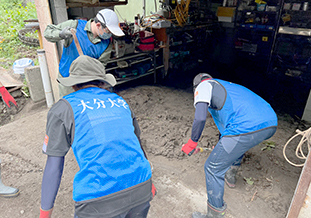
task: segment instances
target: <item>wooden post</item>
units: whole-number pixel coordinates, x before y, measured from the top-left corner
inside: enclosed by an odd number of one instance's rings
[[[55,43],[48,42],[42,35],[45,29],[48,24],[52,24],[52,20],[50,10],[49,1],[47,0],[35,0],[35,2],[40,29],[41,30],[37,32],[40,33],[43,46],[44,50],[45,50],[49,73],[50,75],[53,92],[56,102],[59,98],[59,92],[57,80],[56,81],[58,74],[58,69],[59,59],[57,50],[56,45]],[[40,41],[40,36],[39,39]]]
[[[311,182],[311,156],[309,151],[309,153],[305,163],[300,176],[295,192],[291,202],[291,204],[287,214],[286,218],[298,218],[299,214],[304,202],[306,195],[307,192]]]

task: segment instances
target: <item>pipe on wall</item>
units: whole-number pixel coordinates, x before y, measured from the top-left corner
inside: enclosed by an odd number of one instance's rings
[[[46,60],[45,51],[44,49],[41,49],[37,50],[37,51],[40,68],[43,85],[43,86],[45,93],[46,101],[48,108],[52,107],[52,106],[54,103],[54,98],[51,86],[51,82],[50,80],[49,73]]]

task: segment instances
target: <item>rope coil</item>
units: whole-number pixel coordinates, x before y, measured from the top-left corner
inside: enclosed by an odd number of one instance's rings
[[[290,138],[284,146],[283,151],[283,155],[286,160],[292,165],[297,167],[301,167],[304,166],[304,162],[303,164],[296,164],[290,161],[287,157],[285,153],[287,145],[295,138],[298,136],[302,136],[302,137],[296,149],[295,155],[300,159],[306,160],[308,155],[310,153],[311,141],[311,128],[308,129],[304,131],[300,131],[298,128],[296,131],[297,134]],[[303,144],[306,142],[307,143],[308,153],[307,155],[305,155],[302,148],[303,148]]]
[[[183,26],[187,21],[188,19],[188,15],[189,5],[191,1],[192,0],[182,0],[179,2],[177,2],[177,5],[174,11],[174,14],[177,21],[179,25],[179,26]]]

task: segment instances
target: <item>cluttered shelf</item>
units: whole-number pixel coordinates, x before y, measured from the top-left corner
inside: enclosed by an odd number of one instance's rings
[[[148,54],[146,53],[132,53],[134,54],[130,54],[123,57],[118,58],[114,58],[107,62],[109,63],[106,64],[110,64],[116,62],[125,60],[133,58],[142,57],[140,56],[145,56]],[[108,68],[107,71],[109,70]]]
[[[269,71],[279,76],[295,78],[306,84],[311,84],[311,42],[310,44],[311,30],[309,29],[296,28],[286,27],[279,27],[279,34],[277,35],[275,47],[272,54],[271,58],[271,62],[269,67]]]
[[[135,51],[134,53],[124,54],[120,57],[115,57],[108,62],[106,67],[106,71],[113,74],[117,80],[117,84],[120,84],[152,74],[154,74],[154,81],[156,84],[157,70],[163,67],[160,55],[159,49],[154,49],[147,52],[141,52]]]
[[[155,69],[151,69],[146,72],[146,73],[139,75],[135,75],[123,78],[119,78],[115,79],[117,80],[117,85],[118,85],[134,80],[144,77],[149,75],[154,74],[155,77],[154,78],[156,82],[156,74],[155,70],[157,70],[164,67],[164,65],[160,65],[160,66],[155,67]]]
[[[244,23],[240,23],[242,24],[237,24],[236,27],[240,30],[244,30],[261,31],[265,31],[265,32],[269,31],[273,31],[275,30],[275,26],[271,25],[254,24]]]
[[[284,26],[280,26],[278,32],[278,33],[287,34],[296,35],[305,36],[309,36],[310,38],[311,34],[311,29],[303,28],[297,28]]]
[[[238,10],[239,13],[243,13],[245,14],[249,13],[247,14],[251,13],[266,14],[273,14],[273,15],[277,13],[277,11],[261,11],[246,9],[242,10]]]
[[[311,23],[310,21],[311,11],[309,7],[310,2],[306,1],[301,2],[299,1],[291,2],[293,1],[285,1],[283,5],[281,17],[280,22],[280,26],[284,27],[297,28],[304,28],[311,29]],[[292,34],[288,32],[296,32],[291,30],[289,31],[284,32],[290,34]]]
[[[107,7],[119,5],[126,5],[128,4],[128,0],[121,1],[117,0],[105,1],[101,0],[93,1],[87,1],[87,0],[79,2],[74,0],[66,0],[66,6],[69,8],[78,8],[95,7]]]
[[[185,31],[194,30],[200,28],[204,28],[212,26],[214,23],[213,21],[209,21],[209,22],[200,23],[192,24],[188,24],[181,27],[182,26],[175,26],[167,28],[168,32],[175,31]]]

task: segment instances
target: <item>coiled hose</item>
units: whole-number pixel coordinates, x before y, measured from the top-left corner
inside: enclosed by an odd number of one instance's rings
[[[302,150],[304,142],[305,143],[307,143],[308,153],[308,154],[310,153],[311,139],[310,134],[311,136],[311,128],[308,129],[304,131],[300,131],[298,128],[296,131],[297,134],[290,138],[284,146],[283,151],[283,155],[286,160],[292,165],[297,167],[301,167],[304,166],[304,162],[303,164],[296,164],[290,161],[287,157],[285,152],[286,150],[287,145],[295,138],[298,136],[302,136],[302,137],[296,149],[296,151],[295,153],[298,158],[306,160],[308,155],[306,156]]]
[[[179,25],[179,26],[183,26],[185,22],[186,23],[188,19],[188,15],[189,5],[191,0],[181,0],[179,4],[177,1],[177,5],[174,11],[174,14],[177,21]]]

